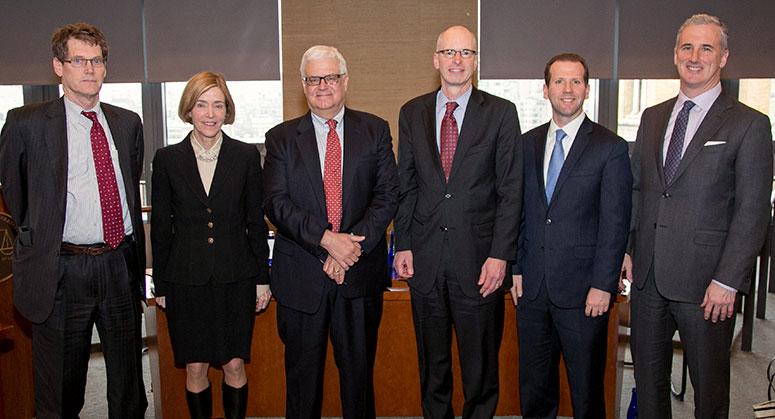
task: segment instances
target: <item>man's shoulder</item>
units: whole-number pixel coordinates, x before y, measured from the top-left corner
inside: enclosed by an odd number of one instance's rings
[[[402,107],[402,111],[413,111],[419,109],[425,108],[431,104],[435,104],[436,96],[439,89],[437,89],[431,92],[426,93],[411,99],[405,103]]]
[[[596,140],[596,141],[614,144],[627,141],[611,130],[604,126],[588,119],[587,119],[580,129],[584,129],[585,123],[589,123],[590,136]]]
[[[546,136],[550,122],[547,122],[538,126],[522,134],[523,141],[525,140],[529,140],[531,141],[543,136]]]
[[[345,108],[345,117],[368,125],[380,125],[387,124],[387,121],[377,115],[362,111],[356,110],[349,108]]]
[[[47,114],[58,113],[64,116],[64,105],[61,99],[54,99],[56,100],[25,105],[20,107],[9,110],[7,115],[7,119],[13,119],[22,122],[31,119],[40,118]]]
[[[477,99],[478,95],[481,99],[481,103],[496,107],[515,107],[514,103],[508,100],[498,96],[492,94],[485,91],[474,88],[471,99]]]
[[[304,118],[308,119],[311,127],[311,118],[308,112],[300,116],[289,120],[284,121],[270,129],[267,133],[267,139],[272,138],[284,137],[291,133],[295,133],[298,129],[299,125]]]
[[[117,106],[108,103],[102,102],[100,104],[103,111],[107,115],[120,118],[131,120],[135,120],[140,121],[140,118],[138,114],[130,110]]]

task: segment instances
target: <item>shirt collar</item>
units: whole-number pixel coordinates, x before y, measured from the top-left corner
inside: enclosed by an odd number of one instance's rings
[[[217,160],[222,145],[223,139],[223,134],[220,130],[215,144],[208,151],[203,147],[197,138],[195,131],[192,131],[190,137],[192,146],[194,153],[198,160],[200,160],[208,162]]]
[[[327,123],[328,119],[325,119],[317,115],[313,112],[310,112],[314,123],[319,128],[325,127],[326,129],[328,128]],[[345,107],[343,106],[340,110],[332,119],[337,122],[337,128],[340,128],[343,118]]]
[[[703,111],[707,112],[720,95],[722,91],[721,83],[719,82],[712,88],[691,99],[686,96],[682,91],[679,91],[678,99],[677,99],[675,107],[679,109],[683,107],[684,102],[690,100],[696,104],[691,110],[697,109],[697,111]]]
[[[464,115],[474,86],[470,86],[463,94],[453,101],[458,103],[458,107],[455,112],[459,111]],[[436,106],[436,115],[446,112],[446,103],[450,101],[445,95],[440,88],[437,95]]]
[[[80,113],[83,111],[90,112],[96,112],[99,120],[102,115],[101,102],[98,100],[94,107],[90,109],[84,109],[70,100],[70,99],[63,95],[65,106],[67,120],[80,124],[85,128],[91,129],[93,122],[88,118]]]
[[[586,116],[585,112],[583,112],[573,120],[561,128],[556,124],[553,118],[550,122],[548,136],[555,138],[557,129],[562,129],[569,139],[574,139],[578,131]]]

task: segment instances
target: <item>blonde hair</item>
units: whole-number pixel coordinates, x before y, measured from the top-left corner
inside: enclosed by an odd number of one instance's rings
[[[209,72],[201,72],[191,77],[185,87],[181,97],[178,109],[178,115],[183,122],[192,123],[190,114],[200,96],[208,90],[214,87],[218,87],[223,93],[225,97],[226,107],[226,114],[224,124],[232,124],[235,120],[235,106],[227,86],[225,78],[220,74]]]

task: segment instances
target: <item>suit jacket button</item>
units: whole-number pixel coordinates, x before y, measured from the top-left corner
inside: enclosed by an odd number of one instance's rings
[[[443,196],[447,199],[448,199],[452,197],[452,195],[448,193]]]
[[[209,222],[208,221],[207,226],[212,229],[214,226],[213,222]]]
[[[448,227],[443,225],[441,227],[440,225],[440,230],[443,232],[448,230]]]
[[[550,225],[552,222],[553,221],[549,218],[545,220],[545,224]]]
[[[212,213],[212,209],[208,208],[207,207],[206,211],[208,214]]]
[[[655,229],[657,228],[657,224],[655,222],[653,225],[654,230]]]
[[[665,198],[669,198],[672,196],[668,193],[663,193],[662,197]]]
[[[207,240],[208,244],[212,244],[214,243],[214,239],[211,237],[210,236]]]

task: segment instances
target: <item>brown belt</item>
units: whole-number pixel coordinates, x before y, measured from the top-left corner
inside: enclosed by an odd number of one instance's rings
[[[110,245],[106,244],[78,245],[70,243],[64,242],[61,245],[61,250],[72,253],[83,254],[94,256],[98,256],[103,254],[109,251],[114,250]],[[127,242],[130,238],[129,236],[125,236],[121,243]]]

